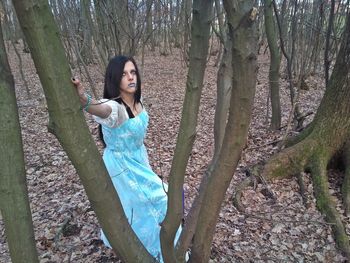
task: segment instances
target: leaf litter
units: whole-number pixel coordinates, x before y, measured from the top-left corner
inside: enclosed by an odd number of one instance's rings
[[[272,201],[263,194],[264,186],[258,183],[255,187],[249,187],[243,192],[242,203],[246,209],[243,214],[234,207],[232,200],[235,188],[245,177],[244,168],[266,159],[278,150],[276,144],[271,142],[281,139],[284,131],[270,131],[266,122],[267,110],[268,80],[269,61],[267,54],[259,54],[258,61],[259,68],[252,122],[248,135],[247,146],[243,153],[221,209],[212,246],[210,262],[342,262],[346,260],[336,247],[330,227],[316,208],[310,176],[304,174],[308,204],[304,206],[296,178],[285,179],[268,183],[277,200]],[[16,84],[16,91],[24,148],[28,189],[38,252],[41,263],[58,262],[119,262],[118,258],[111,249],[104,247],[99,237],[99,224],[73,166],[57,140],[47,129],[49,116],[43,92],[33,63],[29,54],[22,53],[25,77],[30,85],[31,98],[26,97],[16,58],[14,52],[10,47],[9,58]],[[167,180],[175,147],[185,89],[187,70],[181,60],[181,52],[173,49],[173,55],[161,56],[156,52],[148,52],[145,57],[143,88],[144,103],[150,115],[148,134],[145,143],[148,150],[150,162],[155,172]],[[213,153],[213,119],[216,101],[216,74],[218,68],[213,66],[216,58],[211,57],[207,66],[200,109],[196,138],[186,172],[184,189],[185,193],[185,213],[187,213],[199,187],[200,181]],[[301,90],[300,105],[303,112],[316,111],[324,90],[321,76],[309,79],[309,90]],[[286,123],[290,107],[290,103],[286,81],[281,78],[282,123]],[[0,216],[0,262],[10,262],[3,221]],[[90,65],[89,70],[101,95],[104,81],[96,65]],[[334,195],[339,197],[339,188],[341,173],[332,170],[331,185]],[[86,115],[88,126],[101,152],[101,144],[98,140],[97,126],[90,116]],[[349,218],[343,217],[349,232]],[[343,209],[338,198],[338,210]],[[313,114],[306,121],[311,122]]]

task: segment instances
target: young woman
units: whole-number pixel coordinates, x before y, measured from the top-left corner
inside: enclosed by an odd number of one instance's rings
[[[103,140],[106,146],[103,155],[103,159],[123,206],[124,211],[133,230],[149,252],[162,263],[159,235],[161,223],[165,217],[167,204],[166,186],[152,170],[149,164],[147,153],[143,142],[146,132],[149,117],[141,101],[141,81],[137,66],[133,58],[122,56],[117,56],[111,59],[106,70],[103,99],[98,101],[87,94],[79,80],[71,79],[77,89],[83,109],[91,114],[102,127]],[[105,244],[110,247],[110,244],[101,230],[101,238]]]

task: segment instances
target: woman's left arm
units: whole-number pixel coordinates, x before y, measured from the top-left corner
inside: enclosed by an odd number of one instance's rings
[[[83,106],[84,110],[93,115],[97,116],[101,118],[106,118],[111,114],[112,110],[112,108],[107,104],[101,103],[93,98],[85,92],[85,89],[78,78],[72,78],[71,80],[77,90],[80,100],[82,106]]]

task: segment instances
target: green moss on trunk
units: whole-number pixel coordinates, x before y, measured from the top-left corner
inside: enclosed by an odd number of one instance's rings
[[[350,190],[350,159],[348,139],[350,135],[350,11],[347,16],[347,22],[344,31],[343,37],[331,78],[329,82],[325,93],[313,122],[306,130],[293,141],[294,145],[284,150],[269,160],[265,168],[263,173],[269,178],[285,177],[299,171],[310,171],[312,175],[315,194],[317,202],[317,206],[326,217],[327,221],[331,223],[336,242],[345,255],[350,259],[350,252],[349,241],[344,228],[341,218],[336,209],[329,191],[327,172],[327,167],[331,159],[339,155],[339,153],[345,153],[345,177],[342,189],[345,206],[345,210],[349,211]]]
[[[336,243],[343,252],[349,259],[350,256],[350,249],[349,240],[340,216],[335,207],[335,204],[333,199],[329,192],[329,186],[327,174],[327,166],[329,159],[324,156],[328,156],[326,151],[320,151],[322,155],[316,155],[312,158],[311,171],[313,182],[314,189],[314,193],[316,198],[316,203],[318,208],[326,217],[327,222],[331,224]]]
[[[299,173],[303,171],[307,165],[310,157],[313,153],[315,146],[316,142],[313,140],[307,140],[301,142],[297,144],[292,147],[284,149],[283,151],[276,155],[272,157],[264,167],[263,174],[264,178],[271,179],[279,179],[294,176]]]

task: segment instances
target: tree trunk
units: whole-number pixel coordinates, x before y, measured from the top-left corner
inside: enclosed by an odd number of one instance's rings
[[[233,176],[233,172],[237,165],[246,141],[251,115],[254,97],[257,68],[256,60],[257,44],[257,38],[255,20],[256,20],[257,10],[253,8],[254,0],[237,1],[227,0],[223,2],[227,15],[232,43],[232,68],[233,72],[232,85],[229,114],[222,146],[217,160],[213,168],[213,173],[208,179],[207,191],[204,193],[203,204],[201,208],[195,233],[190,262],[208,262],[210,255],[210,249],[220,208],[224,198],[227,189]]]
[[[270,60],[269,81],[270,93],[272,112],[270,128],[273,130],[279,129],[281,125],[281,111],[279,91],[279,80],[280,58],[280,52],[277,43],[277,33],[275,29],[275,26],[273,18],[273,13],[272,0],[264,0],[264,6],[265,28],[266,32],[267,40],[270,52]]]
[[[152,9],[153,4],[153,0],[146,0],[146,27],[145,31],[146,33],[146,37],[144,38],[148,39],[149,42],[151,46],[151,50],[154,50],[155,48],[154,37],[153,30],[154,16],[154,12]],[[144,44],[145,46],[145,43]]]
[[[80,17],[82,30],[82,34],[81,38],[82,38],[80,50],[80,54],[83,60],[85,60],[81,62],[84,63],[89,64],[93,62],[92,37],[92,30],[89,26],[90,6],[90,0],[81,0],[80,3]]]
[[[45,93],[50,118],[49,129],[58,139],[78,172],[92,206],[105,233],[112,246],[122,259],[127,262],[151,262],[155,261],[146,250],[130,227],[117,194],[97,149],[92,139],[81,111],[78,97],[70,82],[71,75],[62,44],[59,38],[59,33],[48,4],[46,0],[27,1],[21,0],[13,1],[22,28],[28,42],[35,65]]]
[[[92,3],[86,3],[85,5],[89,6],[88,7],[85,12],[86,12],[86,17],[87,23],[89,30],[90,33],[91,31],[93,42],[94,42],[94,46],[98,55],[99,64],[101,69],[105,69],[107,66],[108,60],[107,56],[107,52],[103,49],[103,45],[102,44],[103,40],[100,39],[99,34],[99,33],[102,34],[103,32],[98,33],[97,22],[97,15],[99,15],[99,14],[96,10],[96,5],[94,8],[95,12],[94,14],[95,20],[95,24],[92,19],[92,15],[90,5]],[[94,90],[94,94],[96,94],[95,92]],[[88,0],[83,0],[86,1]]]
[[[184,20],[183,27],[183,58],[186,64],[188,64],[187,63],[189,59],[189,50],[188,48],[191,36],[191,26],[190,28],[191,22],[191,14],[192,0],[183,0],[183,5],[182,3]]]
[[[228,113],[229,109],[232,86],[232,39],[228,36],[228,32],[227,23],[225,23],[220,5],[220,1],[215,0],[215,5],[216,7],[219,25],[220,38],[222,42],[224,52],[222,57],[217,75],[217,99],[214,118],[214,155],[213,159],[216,159],[221,148],[222,143],[224,136]]]
[[[176,232],[181,222],[183,209],[182,204],[182,193],[185,171],[194,141],[196,133],[197,119],[203,83],[204,74],[206,66],[209,41],[209,36],[210,26],[213,7],[213,0],[202,1],[200,0],[195,0],[193,4],[192,37],[190,52],[190,62],[186,85],[186,92],[183,105],[182,116],[174,156],[169,176],[168,207],[166,216],[162,224],[161,232],[160,236],[161,240],[162,251],[165,262],[176,262],[173,244]]]
[[[348,13],[347,20],[340,49],[338,53],[334,68],[325,93],[315,117],[309,128],[305,130],[296,138],[292,142],[291,146],[270,159],[264,168],[263,175],[269,178],[279,178],[297,174],[303,171],[310,171],[312,175],[317,205],[321,212],[325,214],[327,221],[332,224],[333,232],[338,245],[348,258],[350,258],[350,250],[349,241],[343,226],[340,215],[336,210],[329,192],[328,180],[326,170],[330,160],[339,156],[344,157],[346,167],[345,172],[346,175],[343,184],[343,197],[345,210],[350,212],[350,193],[348,173],[350,165],[349,161],[350,111],[350,13]]]
[[[331,33],[333,25],[334,18],[335,0],[331,0],[331,6],[328,23],[326,37],[325,49],[324,54],[324,64],[325,80],[326,86],[327,86],[329,78],[329,73],[330,63],[331,61],[329,60],[330,42]]]
[[[0,160],[0,210],[4,221],[7,240],[11,258],[14,263],[26,262],[31,263],[39,262],[36,248],[32,221],[26,182],[26,177],[20,127],[16,102],[14,81],[8,61],[0,22],[0,99]]]
[[[294,122],[296,127],[293,128],[299,128],[297,121],[301,115],[298,103],[297,102],[297,96],[293,81],[293,69],[295,46],[295,42],[296,26],[297,20],[296,22],[297,1],[294,2],[293,15],[292,14],[290,29],[291,27],[291,35],[290,39],[292,39],[286,43],[292,46],[288,49],[292,50],[288,53],[283,36],[286,34],[283,30],[287,30],[289,25],[287,24],[282,25],[278,15],[277,7],[275,1],[272,2],[274,9],[274,11],[279,32],[281,50],[286,60],[287,64],[286,66],[287,70],[290,95],[291,102],[292,108],[290,115],[290,120],[294,115]],[[284,10],[285,6],[283,1],[282,10]],[[287,129],[287,133],[289,129],[289,123]]]

